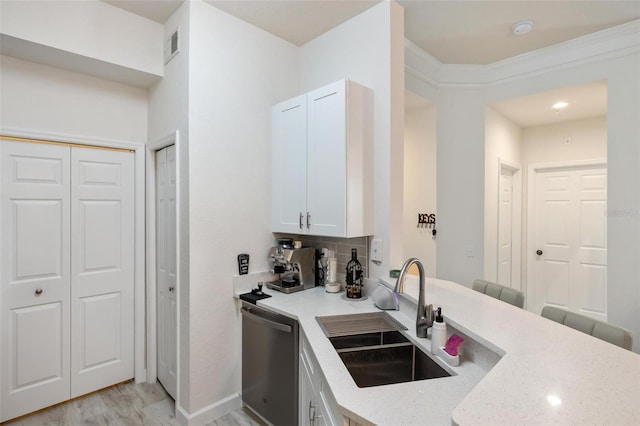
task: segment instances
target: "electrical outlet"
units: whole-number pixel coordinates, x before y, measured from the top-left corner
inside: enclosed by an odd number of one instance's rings
[[[383,258],[383,241],[380,239],[372,239],[371,246],[371,260],[375,262],[382,262]]]
[[[467,257],[473,258],[475,255],[474,249],[473,245],[468,245],[466,249],[466,253]]]

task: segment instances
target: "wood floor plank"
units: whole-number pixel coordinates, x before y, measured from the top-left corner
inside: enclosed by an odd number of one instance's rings
[[[129,382],[114,386],[98,392],[37,412],[32,415],[21,417],[15,420],[2,423],[2,426],[106,426],[180,426],[175,416],[175,404],[173,400],[159,383],[154,384]],[[265,426],[262,422],[246,410],[242,408],[210,422],[207,426]]]

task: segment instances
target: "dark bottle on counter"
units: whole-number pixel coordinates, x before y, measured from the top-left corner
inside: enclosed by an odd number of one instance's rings
[[[348,263],[346,269],[346,294],[348,298],[357,299],[362,298],[363,294],[363,278],[362,274],[363,270],[361,263],[357,259],[357,249],[353,248],[351,259]]]

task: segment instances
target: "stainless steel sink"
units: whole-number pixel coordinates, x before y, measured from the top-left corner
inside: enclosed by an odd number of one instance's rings
[[[338,353],[358,387],[366,387],[446,377],[450,377],[449,373],[413,344],[408,344],[371,347],[355,350],[339,350]]]
[[[436,362],[407,339],[401,330],[407,330],[385,312],[377,312],[369,314],[359,314],[323,317],[317,317],[318,322],[336,350],[358,387],[367,387],[446,377],[452,376]]]

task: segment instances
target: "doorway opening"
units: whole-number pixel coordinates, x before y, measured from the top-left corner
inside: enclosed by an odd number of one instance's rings
[[[179,344],[180,268],[179,261],[180,257],[179,206],[180,195],[179,184],[179,135],[177,131],[167,137],[147,145],[147,314],[147,381],[154,384],[158,379],[169,395],[177,402],[179,397]]]
[[[606,186],[607,128],[607,82],[603,80],[495,102],[487,106],[485,145],[485,254],[484,279],[512,287],[525,293],[525,308],[538,315],[545,304],[561,306],[601,319],[606,319]],[[548,264],[557,266],[553,273],[537,271],[549,252],[542,247],[542,257],[535,254],[539,248],[533,247],[542,243],[539,232],[558,233],[566,231],[578,236],[572,237],[571,243],[579,252],[586,243],[592,255],[596,249],[603,251],[605,262],[585,257],[578,263],[582,266],[567,266],[563,273],[557,259],[548,258]],[[562,191],[560,182],[565,178],[553,178],[546,171],[578,173],[576,167],[584,168],[589,163],[605,169],[592,177],[582,176],[565,177],[567,185],[578,186],[577,192],[590,190],[598,194],[594,200],[583,194],[570,203],[582,206],[562,210],[559,201],[545,203],[544,198],[535,192],[545,185],[557,185],[557,191]],[[544,274],[568,274],[571,269],[573,275],[579,274],[582,288],[570,290],[574,301],[568,299],[569,279]],[[568,102],[568,108],[558,109],[552,105],[561,100]],[[521,199],[515,200],[515,184],[521,185]],[[584,229],[576,230],[568,225],[581,222]],[[564,223],[542,222],[543,217]],[[548,288],[549,280],[556,282],[556,288]],[[560,282],[564,282],[564,290],[560,290]],[[545,175],[548,181],[538,182]],[[521,213],[515,213],[516,203]],[[604,182],[604,190],[597,189]],[[564,292],[563,298],[555,292]],[[543,206],[534,207],[538,201]],[[546,227],[542,232],[538,226]],[[516,227],[519,220],[520,232]]]

